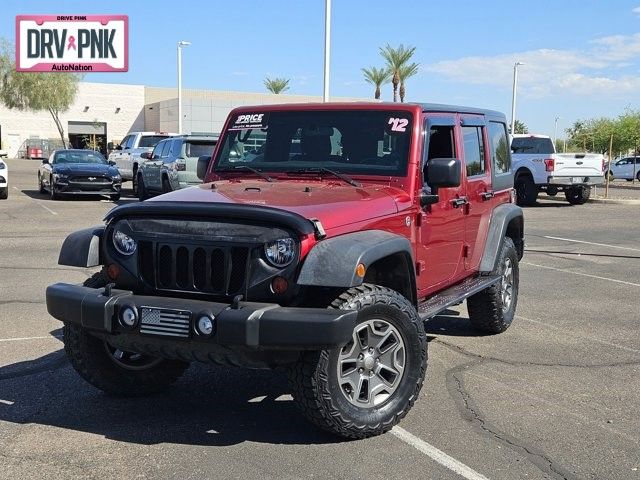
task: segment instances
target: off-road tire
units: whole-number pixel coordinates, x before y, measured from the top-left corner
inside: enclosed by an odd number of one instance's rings
[[[532,178],[527,175],[520,175],[515,182],[515,187],[518,206],[533,206],[536,202],[538,194],[538,190]]]
[[[565,196],[568,202],[572,205],[581,205],[585,203],[589,200],[591,192],[591,187],[587,186],[579,186],[577,187],[573,187],[569,189],[565,190]]]
[[[143,178],[141,174],[139,174],[137,178],[137,194],[139,201],[143,201],[149,198],[146,187],[145,187]]]
[[[505,269],[506,259],[509,258],[513,271],[513,280],[512,299],[509,308],[505,311],[503,307],[502,292],[503,280],[472,296],[467,301],[467,307],[471,323],[474,328],[485,333],[494,334],[504,332],[511,324],[515,315],[519,286],[519,277],[518,254],[511,238],[505,237],[501,249],[497,269],[491,274],[503,276]]]
[[[0,188],[0,200],[3,200],[8,198],[8,186],[6,187]]]
[[[338,436],[349,438],[366,438],[387,432],[406,415],[418,397],[424,378],[427,365],[427,343],[423,324],[411,302],[394,290],[370,284],[364,284],[346,291],[334,300],[328,308],[358,311],[358,324],[373,319],[382,319],[394,326],[402,337],[406,353],[404,373],[392,395],[379,405],[368,408],[357,407],[348,401],[337,382],[337,358],[342,348],[302,353],[299,361],[289,369],[289,379],[294,399],[302,412],[313,424]]]
[[[162,180],[162,192],[164,193],[168,193],[172,191],[172,188],[170,183],[167,177],[163,175]]]
[[[159,360],[146,369],[130,370],[119,366],[110,356],[105,346],[105,341],[92,335],[85,328],[72,324],[65,324],[63,330],[63,338],[65,351],[73,367],[84,380],[108,394],[114,396],[131,397],[148,395],[161,391],[175,382],[184,372],[190,364],[174,360]],[[102,271],[95,274],[84,282],[84,286],[94,288],[100,288],[106,285],[108,279]]]

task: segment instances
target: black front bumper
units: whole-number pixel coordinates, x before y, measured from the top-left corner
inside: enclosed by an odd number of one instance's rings
[[[129,291],[113,289],[108,296],[104,290],[62,283],[58,283],[47,287],[46,300],[48,312],[55,318],[66,323],[76,324],[94,332],[114,338],[120,336],[141,341],[158,340],[162,344],[186,350],[213,348],[219,346],[271,350],[315,350],[333,348],[346,344],[351,338],[358,312],[332,309],[282,307],[276,304],[248,302],[240,302],[232,307],[228,304],[180,298],[136,295]],[[142,308],[148,309],[178,312],[188,318],[188,331],[181,337],[168,336],[161,333],[151,334],[140,332]],[[133,307],[138,313],[138,324],[131,329],[123,327],[119,320],[119,313],[123,307]],[[214,333],[207,337],[198,334],[194,324],[204,313],[214,319],[215,325]]]

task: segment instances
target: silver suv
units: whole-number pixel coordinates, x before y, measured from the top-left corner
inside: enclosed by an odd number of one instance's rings
[[[218,139],[218,135],[185,135],[166,139],[159,142],[152,151],[141,155],[143,161],[139,168],[139,175],[138,196],[141,201],[155,193],[164,193],[202,183],[197,174],[197,168],[198,158],[204,155],[211,156]]]

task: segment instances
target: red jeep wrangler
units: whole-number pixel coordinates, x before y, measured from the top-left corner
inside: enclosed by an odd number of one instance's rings
[[[344,437],[359,438],[384,433],[406,415],[421,390],[427,362],[427,345],[423,322],[466,298],[471,324],[485,334],[505,331],[514,319],[518,290],[518,263],[523,253],[523,215],[515,203],[505,116],[497,112],[432,104],[337,103],[243,107],[232,111],[212,157],[201,157],[198,164],[202,185],[114,209],[106,216],[106,225],[75,232],[65,239],[58,262],[63,265],[104,268],[81,286],[59,283],[47,287],[48,313],[64,322],[64,347],[73,366],[86,381],[113,395],[139,395],[154,392],[174,382],[193,360],[254,368],[287,367],[295,400],[312,423]]]

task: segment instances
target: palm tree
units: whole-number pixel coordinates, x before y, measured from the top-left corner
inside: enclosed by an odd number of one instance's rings
[[[398,71],[398,76],[400,80],[400,86],[399,93],[401,102],[404,102],[406,91],[405,82],[408,78],[413,76],[418,73],[419,64],[415,63],[411,63],[402,66]]]
[[[389,70],[392,75],[393,93],[393,101],[398,102],[398,86],[400,83],[399,71],[412,57],[416,49],[415,47],[406,47],[401,44],[398,48],[394,48],[387,44],[386,46],[380,48],[380,53],[386,62]]]
[[[268,91],[274,94],[279,94],[289,89],[289,85],[290,79],[282,78],[277,78],[271,79],[267,76],[264,81],[264,84]]]
[[[381,93],[380,87],[387,83],[391,80],[391,72],[386,68],[382,68],[373,67],[369,68],[362,68],[362,71],[367,82],[375,86],[375,90],[374,99],[380,99]]]

